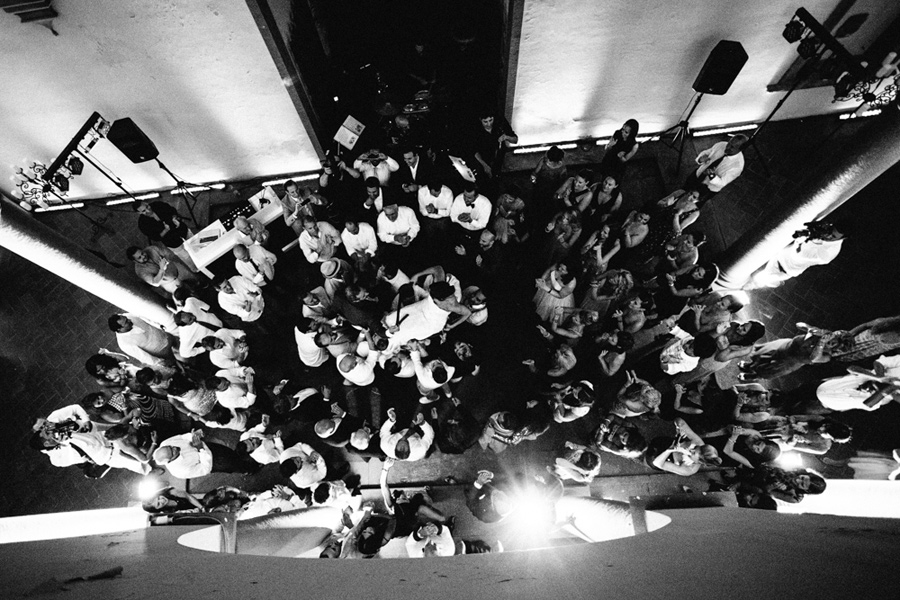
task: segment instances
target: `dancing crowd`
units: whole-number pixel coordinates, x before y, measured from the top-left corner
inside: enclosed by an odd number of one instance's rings
[[[662,198],[625,197],[632,159],[639,151],[637,120],[629,120],[612,136],[599,165],[571,169],[564,151],[553,145],[533,166],[529,185],[502,174],[505,152],[519,140],[505,118],[486,110],[452,148],[437,143],[426,122],[405,117],[388,122],[383,140],[353,157],[329,156],[317,181],[288,181],[253,197],[254,209],[278,202],[282,215],[267,225],[254,216],[234,218],[238,242],[207,280],[185,249],[191,223],[166,202],[136,202],[138,226],[150,244],[126,249],[138,278],[166,296],[172,322],[156,323],[134,314],[112,314],[108,323],[118,347],[86,358],[85,368],[99,390],[36,421],[32,444],[58,466],[79,466],[89,478],[102,476],[110,467],[195,481],[214,472],[254,474],[271,465],[282,483],[258,495],[223,486],[201,499],[169,485],[144,505],[149,512],[232,510],[246,518],[311,506],[336,506],[347,511],[346,527],[327,542],[323,557],[373,556],[389,539],[404,536],[410,557],[498,550],[481,540],[453,540],[454,518],[440,511],[426,492],[410,496],[388,489],[389,470],[399,461],[428,461],[433,454],[502,453],[511,446],[534,442],[553,428],[562,433],[538,485],[587,484],[600,474],[606,452],[644,463],[649,468],[684,476],[710,470],[714,489],[735,491],[741,506],[771,509],[824,491],[827,481],[813,470],[777,467],[778,456],[789,450],[823,455],[853,433],[834,413],[851,409],[873,410],[897,398],[900,363],[888,354],[900,346],[900,317],[879,319],[843,332],[800,323],[794,338],[765,341],[765,323],[739,318],[747,295],[714,287],[720,271],[704,250],[706,236],[696,225],[699,215],[742,173],[745,136],[736,135],[702,152],[684,184]],[[852,223],[821,221],[805,230],[754,277],[748,287],[771,286],[836,257]],[[492,523],[513,510],[502,481],[485,469],[466,489],[467,504],[476,516]],[[850,374],[793,390],[774,390],[768,380],[829,360],[849,364]],[[384,507],[363,506],[348,456],[381,460]]]

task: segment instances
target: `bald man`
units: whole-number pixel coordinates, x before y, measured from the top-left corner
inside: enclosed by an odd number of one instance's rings
[[[269,237],[269,233],[263,224],[253,218],[248,218],[241,216],[234,219],[234,227],[238,234],[238,241],[242,244],[249,246],[254,244],[259,245],[265,245],[268,241]]]
[[[235,257],[235,269],[241,276],[260,287],[264,286],[274,279],[274,266],[277,261],[277,257],[257,243],[249,246],[239,244],[232,249]]]

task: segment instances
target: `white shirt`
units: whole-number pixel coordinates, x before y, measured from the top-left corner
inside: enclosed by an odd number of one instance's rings
[[[247,367],[236,367],[238,368],[221,369],[215,373],[216,376],[228,380],[230,384],[229,388],[223,391],[216,391],[216,398],[218,403],[227,408],[232,409],[247,409],[255,403],[256,398],[256,394],[249,391],[246,381]]]
[[[202,448],[198,449],[191,445],[192,433],[186,433],[169,438],[160,443],[159,447],[173,446],[179,450],[179,456],[165,465],[169,472],[175,477],[182,479],[188,479],[200,477],[210,474],[212,470],[213,459],[211,451],[206,444],[202,444]]]
[[[327,470],[325,462],[321,455],[315,452],[313,448],[307,444],[301,442],[293,446],[282,452],[278,459],[280,463],[296,457],[301,457],[305,460],[315,453],[317,456],[315,461],[305,463],[302,468],[290,477],[292,483],[299,488],[311,488],[316,484],[324,479]]]
[[[470,208],[465,202],[463,194],[459,194],[454,200],[450,210],[450,218],[453,222],[470,231],[477,231],[485,228],[488,223],[492,209],[491,203],[485,196],[478,194],[473,204]],[[471,216],[471,221],[467,222],[463,222],[459,220],[460,215],[467,213]]]
[[[329,352],[326,349],[318,347],[315,343],[315,334],[311,333],[301,332],[297,327],[294,328],[295,340],[298,350],[298,355],[301,361],[304,364],[310,367],[316,367],[320,366],[326,362],[330,356]]]
[[[340,236],[347,252],[351,256],[357,252],[362,252],[370,256],[374,256],[378,247],[378,243],[375,231],[373,227],[367,223],[363,222],[358,223],[359,230],[357,234],[350,233],[346,228],[341,232]]]
[[[420,229],[420,225],[414,211],[410,207],[398,206],[398,214],[396,220],[392,222],[382,211],[377,218],[377,225],[378,237],[382,242],[399,245],[395,240],[396,235],[407,234],[411,240],[415,239]]]
[[[434,390],[440,388],[451,380],[455,372],[455,368],[442,362],[433,360],[424,365],[422,362],[420,351],[412,351],[410,355],[413,362],[417,379],[421,387],[426,390]],[[433,369],[439,365],[443,366],[447,372],[447,380],[442,384],[435,381],[433,374]]]
[[[742,152],[729,156],[725,156],[725,149],[728,143],[723,141],[716,144],[698,155],[697,160],[699,166],[696,173],[711,192],[717,192],[740,175],[744,167],[744,158]],[[711,180],[700,176],[708,164],[719,159],[723,160],[714,168],[715,175]]]
[[[414,461],[424,458],[427,452],[434,440],[434,430],[428,422],[422,422],[418,427],[422,430],[422,435],[415,434],[407,438],[410,448],[410,453],[408,458],[399,460],[395,453],[395,449],[398,442],[406,433],[406,429],[401,430],[392,434],[391,430],[394,424],[394,422],[387,418],[380,429],[381,449],[386,455],[397,460]]]
[[[275,255],[259,245],[254,245],[249,247],[249,261],[244,261],[237,259],[235,261],[235,268],[239,274],[253,283],[261,287],[274,278],[274,266],[277,261],[277,257]]]
[[[299,245],[308,263],[323,262],[333,257],[335,253],[336,248],[341,245],[341,237],[336,228],[326,221],[318,221],[317,226],[319,233],[318,238],[314,238],[305,230],[299,235]]]
[[[283,441],[281,437],[272,437],[264,434],[265,426],[260,424],[242,433],[239,440],[242,441],[252,438],[257,438],[261,440],[261,444],[253,451],[248,455],[255,461],[264,465],[277,462],[284,451]]]
[[[375,378],[374,371],[374,367],[378,360],[380,352],[370,352],[363,362],[355,365],[351,370],[346,372],[342,371],[340,366],[343,358],[347,356],[356,356],[345,352],[336,358],[338,370],[343,377],[352,383],[358,386],[365,386],[374,382]]]
[[[447,186],[442,185],[440,193],[437,197],[433,196],[427,186],[420,187],[418,191],[418,197],[419,211],[422,216],[432,219],[438,219],[450,216],[450,209],[454,200],[452,192]],[[433,205],[436,210],[436,213],[429,213],[427,209],[427,205]]]
[[[399,168],[399,163],[394,159],[390,157],[386,157],[386,159],[381,161],[377,166],[373,166],[368,162],[364,162],[359,158],[354,161],[354,169],[360,171],[364,179],[370,177],[377,177],[382,186],[386,186],[389,182],[391,173],[396,172]]]
[[[240,367],[247,356],[249,350],[238,350],[237,345],[237,341],[246,335],[243,331],[234,329],[221,329],[212,334],[215,337],[222,340],[226,344],[222,348],[210,351],[210,362],[221,369],[228,369]]]
[[[424,547],[430,543],[435,545],[435,556],[454,556],[456,548],[452,535],[448,527],[445,525],[441,527],[441,532],[436,536],[423,538],[422,540],[417,540],[414,534],[410,534],[406,541],[406,549],[409,557],[414,558],[424,558]]]
[[[131,356],[143,364],[152,365],[161,365],[171,356],[171,347],[168,336],[165,332],[141,318],[129,313],[124,314],[132,322],[133,328],[127,333],[116,333],[117,342],[122,352]]]
[[[229,294],[222,291],[218,292],[218,301],[222,309],[241,318],[244,322],[251,322],[257,320],[261,315],[264,309],[264,300],[259,287],[238,274],[228,279],[235,293]]]
[[[196,345],[205,337],[214,335],[216,330],[210,329],[199,322],[207,323],[219,327],[223,326],[221,320],[215,315],[208,311],[209,305],[195,298],[188,298],[181,311],[191,314],[198,320],[190,325],[179,326],[176,331],[179,341],[179,354],[183,357],[192,357],[206,352],[205,348]]]

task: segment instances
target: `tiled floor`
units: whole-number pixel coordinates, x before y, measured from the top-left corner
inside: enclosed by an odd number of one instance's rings
[[[0,516],[125,505],[133,499],[138,477],[127,471],[113,471],[101,480],[85,480],[77,470],[53,468],[44,456],[26,447],[33,418],[77,400],[95,387],[81,367],[85,358],[99,347],[115,344],[104,321],[116,308],[0,248],[0,388],[6,416],[0,423],[0,436],[8,442],[2,461],[5,484],[0,492]],[[813,270],[775,290],[754,290],[748,314],[767,322],[769,338],[792,336],[796,320],[834,328],[851,326],[874,317],[897,313],[897,275],[900,271],[900,253],[897,249],[895,191],[900,183],[900,167],[894,167],[841,209],[840,213],[854,215],[858,230],[833,265]],[[825,140],[838,121],[826,118],[771,124],[758,141],[774,173],[766,178],[752,149],[745,173],[709,206],[697,224],[711,239],[703,252],[712,259],[779,202],[789,201],[799,182],[793,174],[807,172],[840,147],[865,123],[850,123]],[[391,480],[413,482],[438,481],[450,473],[463,480],[483,466],[512,469],[524,463],[547,460],[547,451],[564,436],[587,433],[588,421],[561,426],[534,443],[515,447],[498,458],[474,448],[461,456],[435,456],[419,464],[397,466]],[[91,218],[105,220],[101,229],[72,212],[42,216],[40,220],[83,246],[103,253],[111,262],[123,262],[122,249],[140,239],[131,210],[88,209]],[[522,349],[489,357],[476,381],[467,381],[459,393],[481,418],[511,399],[504,396],[521,378],[517,365]],[[593,491],[614,499],[637,493],[673,493],[684,480],[650,473],[645,466],[604,457],[604,470]],[[847,415],[857,428],[853,446],[866,449],[887,449],[900,444],[900,406],[892,405],[874,415]],[[509,289],[492,302],[487,334],[501,340],[517,340],[523,326],[516,316],[527,309],[531,296]],[[651,176],[657,164],[667,192],[685,176],[684,168],[676,181],[673,176],[676,152],[658,143],[645,143],[639,155]],[[631,182],[626,189],[626,206],[651,200],[660,182],[658,176]],[[258,490],[278,479],[269,470],[256,479],[213,476],[194,485],[205,490],[223,480]],[[840,370],[826,364],[777,383],[791,388],[806,380],[828,376]],[[368,483],[377,481],[379,462],[353,461],[352,468]],[[529,169],[538,157],[525,155],[509,162],[508,171]],[[597,153],[570,152],[571,162],[597,162]],[[234,201],[230,189],[211,199],[213,204]],[[716,137],[694,140],[698,151],[716,142]],[[696,477],[688,484],[702,489],[704,477]],[[244,198],[253,191],[240,185],[236,191]],[[210,212],[205,198],[199,213]],[[689,143],[685,160],[693,157]]]

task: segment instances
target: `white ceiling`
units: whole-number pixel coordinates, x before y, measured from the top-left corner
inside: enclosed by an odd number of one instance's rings
[[[798,0],[525,0],[512,123],[522,144],[551,142],[612,134],[627,118],[637,118],[643,132],[659,132],[676,124],[693,96],[691,85],[712,48],[722,39],[741,41],[750,58],[725,96],[705,95],[690,123],[696,127],[763,120],[784,94],[767,92],[765,87],[776,80],[797,57],[796,47],[782,39],[782,30],[800,4]],[[831,87],[796,91],[776,116],[776,120],[849,109],[854,103],[833,104]],[[886,0],[858,0],[848,14],[867,10],[872,16],[855,37],[869,41],[900,13],[900,3]],[[804,0],[802,5],[822,23],[837,5],[839,0]],[[844,41],[853,48],[858,41]]]
[[[319,168],[317,157],[251,15],[244,1],[153,0],[140,2],[116,0],[55,0],[57,38],[38,24],[22,24],[17,17],[0,11],[0,131],[4,132],[0,150],[0,190],[11,191],[13,166],[26,166],[26,161],[37,160],[49,164],[95,110],[109,121],[130,116],[158,147],[161,159],[175,174],[192,183],[251,177]],[[100,141],[92,152],[133,191],[171,187],[175,183],[152,162],[133,165],[107,141]],[[71,197],[88,197],[121,192],[89,166],[84,175],[73,180]]]

